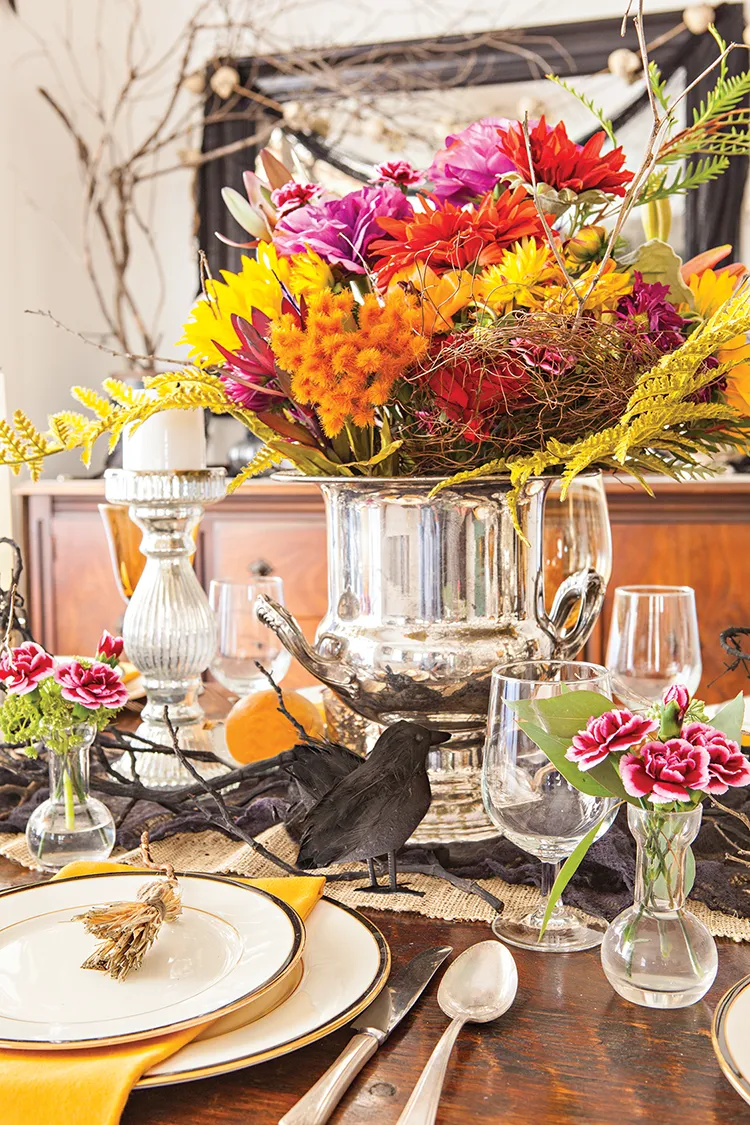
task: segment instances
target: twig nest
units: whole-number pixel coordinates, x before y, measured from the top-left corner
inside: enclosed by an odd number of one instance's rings
[[[627,48],[618,48],[608,55],[608,68],[611,74],[631,84],[635,82],[642,72],[642,60],[636,52]]]
[[[715,22],[715,10],[713,6],[708,4],[696,4],[688,7],[683,11],[682,18],[685,25],[690,32],[695,35],[700,35],[708,31],[709,26]]]
[[[210,79],[210,86],[214,93],[224,100],[228,99],[240,83],[240,77],[238,71],[233,67],[226,65],[222,65],[215,70]]]
[[[206,87],[206,78],[203,71],[198,70],[184,77],[182,85],[185,90],[197,96],[204,94]]]

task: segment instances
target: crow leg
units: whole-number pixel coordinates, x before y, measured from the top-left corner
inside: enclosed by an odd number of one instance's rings
[[[387,894],[394,893],[407,894],[422,897],[424,893],[413,889],[404,884],[399,884],[397,880],[397,868],[395,852],[388,852],[388,865],[389,881],[388,885],[379,885],[375,875],[374,860],[367,860],[371,881],[370,886],[355,888],[361,892],[375,894]]]

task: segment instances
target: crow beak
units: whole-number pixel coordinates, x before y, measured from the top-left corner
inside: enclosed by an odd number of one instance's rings
[[[437,731],[430,731],[430,745],[435,746],[446,742],[451,739],[451,734],[448,732],[435,730]]]

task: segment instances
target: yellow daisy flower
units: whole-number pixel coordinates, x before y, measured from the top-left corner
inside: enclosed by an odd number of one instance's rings
[[[237,347],[238,341],[230,319],[234,314],[249,320],[255,308],[274,320],[279,316],[283,296],[282,281],[296,297],[330,286],[333,281],[331,271],[318,256],[309,252],[288,259],[279,257],[272,243],[260,243],[257,249],[257,260],[243,255],[241,272],[221,271],[222,282],[212,278],[205,282],[206,296],[199,298],[183,328],[183,337],[176,343],[189,345],[189,361],[201,364],[221,364],[224,357],[214,344],[218,343],[231,351]]]
[[[695,311],[703,318],[707,319],[717,311],[731,296],[737,283],[737,278],[730,273],[726,272],[718,273],[711,269],[706,269],[700,275],[694,274],[689,278],[688,286],[693,295]]]
[[[610,260],[605,267],[604,271],[586,301],[584,312],[595,314],[604,319],[615,310],[620,298],[630,293],[633,287],[633,280],[630,274],[617,271],[615,263]],[[572,314],[577,311],[577,302],[567,283],[548,287],[545,291],[544,308],[556,313]],[[578,277],[573,279],[576,292],[581,295],[586,294],[599,268],[598,263],[593,263]]]
[[[509,312],[515,307],[541,308],[544,300],[544,286],[553,281],[560,280],[560,273],[549,246],[532,238],[525,237],[512,249],[505,250],[500,262],[486,269],[474,282],[474,299],[499,312]]]

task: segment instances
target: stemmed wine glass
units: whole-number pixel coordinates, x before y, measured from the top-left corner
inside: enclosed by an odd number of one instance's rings
[[[559,901],[553,909],[545,934],[540,938],[547,901],[562,862],[597,823],[601,822],[600,835],[607,831],[616,815],[616,800],[589,796],[571,786],[519,725],[512,705],[558,696],[565,692],[585,690],[610,695],[610,677],[606,669],[596,664],[567,661],[534,661],[504,664],[493,669],[488,726],[482,774],[482,791],[485,808],[491,820],[511,842],[542,860],[542,905],[522,919],[496,918],[492,928],[496,936],[509,944],[548,952],[567,952],[599,946],[606,929],[606,921],[586,923]]]
[[[700,643],[694,590],[686,586],[644,586],[619,586],[615,591],[606,660],[616,695],[623,703],[636,708],[643,708],[660,701],[665,691],[674,684],[685,684],[692,696],[699,686],[702,670]]]
[[[257,619],[255,605],[260,594],[267,595],[280,604],[284,605],[283,584],[281,578],[272,574],[255,577],[251,583],[235,583],[223,580],[214,580],[210,583],[209,601],[216,617],[217,631],[217,649],[211,665],[211,673],[228,690],[241,697],[269,686],[268,681],[257,666],[257,661],[270,673],[278,685],[291,665],[291,656],[274,633]]]

